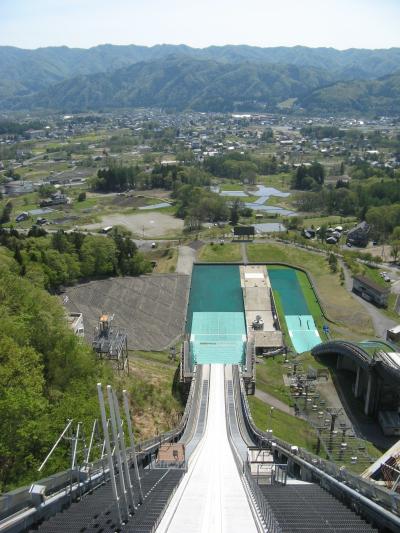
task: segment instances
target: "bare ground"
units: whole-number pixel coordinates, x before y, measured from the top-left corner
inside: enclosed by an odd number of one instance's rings
[[[118,213],[103,216],[101,222],[84,226],[88,230],[97,230],[107,226],[120,225],[124,226],[133,233],[142,237],[148,238],[155,237],[160,237],[174,233],[178,233],[182,231],[184,225],[183,220],[179,219],[167,214],[154,212],[147,212],[149,213],[127,214]]]

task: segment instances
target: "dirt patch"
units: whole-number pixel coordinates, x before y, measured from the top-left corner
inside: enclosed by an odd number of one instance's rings
[[[361,250],[361,251],[365,251],[376,257],[379,257],[384,261],[388,262],[392,260],[391,253],[392,247],[389,245],[385,245],[373,246],[369,245],[366,249]]]
[[[170,191],[163,189],[153,189],[149,190],[144,190],[142,194],[146,195],[144,196],[149,196],[158,198],[162,199],[166,199],[170,197]]]
[[[107,226],[121,225],[124,226],[133,233],[143,238],[150,237],[162,237],[172,233],[178,233],[183,230],[184,221],[167,214],[152,212],[147,213],[131,214],[116,214],[104,215],[100,223],[85,225],[84,228],[90,230],[97,230]]]
[[[205,244],[203,241],[199,240],[195,240],[195,241],[190,242],[188,246],[194,250],[197,251]]]
[[[127,207],[135,208],[142,207],[148,205],[148,199],[143,197],[133,196],[115,196],[112,200],[112,205],[115,206],[129,208]]]

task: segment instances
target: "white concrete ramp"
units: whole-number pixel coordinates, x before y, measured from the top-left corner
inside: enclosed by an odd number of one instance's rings
[[[212,365],[211,369],[207,425],[204,436],[190,460],[188,471],[177,490],[158,528],[156,533],[180,533],[185,532],[200,533],[252,533],[258,532],[253,517],[232,453],[227,434],[225,412],[224,369],[223,365]]]

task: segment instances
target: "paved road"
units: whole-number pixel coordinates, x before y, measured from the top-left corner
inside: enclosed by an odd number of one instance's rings
[[[343,269],[345,277],[345,286],[348,291],[352,296],[355,299],[364,307],[370,316],[372,321],[376,337],[386,339],[386,330],[390,329],[396,325],[396,322],[391,319],[387,317],[376,307],[372,304],[368,302],[352,292],[352,277],[346,266],[344,264],[342,260],[339,260],[339,264]]]
[[[191,275],[194,261],[196,256],[196,251],[192,248],[188,246],[183,245],[178,248],[179,253],[176,271],[178,273],[184,274]]]

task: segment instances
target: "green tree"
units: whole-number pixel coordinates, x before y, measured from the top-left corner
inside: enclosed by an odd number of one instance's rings
[[[48,249],[43,254],[43,259],[45,271],[47,275],[48,283],[47,288],[50,290],[54,290],[61,285],[66,284],[69,280],[69,275],[67,263],[66,263],[64,254],[62,254],[56,250]]]
[[[318,235],[321,242],[324,242],[326,238],[327,234],[327,230],[328,228],[326,224],[322,224],[319,230]]]
[[[230,218],[231,224],[235,226],[238,223],[239,219],[240,205],[240,201],[236,199],[233,203],[230,212]]]
[[[69,241],[67,236],[63,230],[59,230],[51,236],[51,246],[60,253],[71,252],[73,248],[72,247]]]
[[[2,213],[0,217],[0,224],[4,224],[10,222],[11,213],[13,208],[13,205],[11,201],[8,201],[4,207],[2,211]]]
[[[56,192],[56,187],[55,189],[54,185],[48,184],[44,184],[39,186],[38,191],[40,197],[45,198],[49,197],[52,194]]]
[[[87,236],[84,241],[80,250],[82,275],[87,277],[96,276],[102,276],[115,274],[117,266],[116,253],[116,246],[113,239],[105,237]]]
[[[390,254],[393,259],[396,264],[400,253],[400,241],[398,240],[396,240],[391,242],[391,252]]]
[[[274,138],[274,134],[272,128],[266,128],[263,132],[261,136],[261,140],[268,143],[273,143],[275,139]]]
[[[323,185],[325,177],[325,170],[322,164],[318,162],[313,162],[309,168],[308,169],[308,175],[312,177],[318,185]]]
[[[0,476],[0,491],[10,483],[17,481],[20,477],[22,472],[35,471],[38,465],[38,458],[44,450],[40,443],[43,438],[43,430],[40,426],[40,420],[48,407],[48,402],[44,396],[44,383],[43,367],[41,356],[31,346],[21,346],[2,329],[0,333]],[[0,311],[6,311],[3,305]]]
[[[94,383],[111,377],[105,366],[96,361],[92,351],[77,338],[67,326],[64,310],[57,299],[13,272],[14,268],[9,264],[6,269],[0,266],[0,313],[2,317],[0,336],[0,491],[28,483],[37,477],[37,468],[54,442],[65,422],[72,415],[85,424],[91,423],[97,415],[98,409]],[[66,468],[68,462],[68,450],[64,450],[51,462],[51,468],[44,475]]]
[[[334,253],[330,253],[328,257],[328,262],[332,273],[336,273],[337,271],[338,265],[338,261],[336,256]]]

